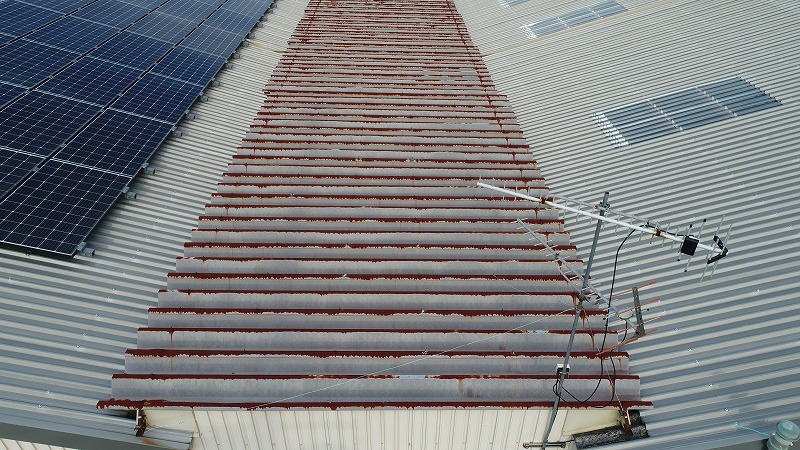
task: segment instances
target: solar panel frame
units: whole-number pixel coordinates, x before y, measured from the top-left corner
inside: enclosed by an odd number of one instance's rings
[[[52,23],[28,35],[26,39],[32,41],[71,51],[77,53],[84,53],[111,37],[119,31],[119,27],[112,27],[69,16]]]
[[[13,191],[0,201],[0,242],[24,246],[32,249],[65,256],[73,256],[79,243],[84,239],[118,198],[130,178],[125,176],[52,160],[45,163]]]
[[[1,108],[14,99],[26,91],[27,89],[17,86],[0,82],[0,108]]]
[[[123,174],[129,177],[135,176],[166,137],[172,128],[170,124],[114,110],[106,110],[96,118],[62,149],[55,154],[53,159]]]
[[[175,78],[203,86],[207,84],[225,63],[228,59],[186,47],[177,47],[150,71],[154,73]]]
[[[188,20],[155,11],[151,13],[127,29],[128,32],[138,34],[172,43],[177,41],[184,37],[195,28],[196,24]]]
[[[73,11],[89,3],[94,0],[25,0],[29,3],[45,8],[64,13]]]
[[[224,9],[219,9],[213,13],[210,17],[203,22],[203,25],[217,28],[234,33],[245,33],[250,31],[258,20],[258,18],[255,18]]]
[[[115,0],[106,0],[93,3],[75,13],[73,17],[78,17],[83,19],[92,21],[119,28],[129,25],[140,18],[148,14],[151,10],[147,8],[134,5]]]
[[[11,0],[0,3],[0,32],[8,36],[12,39],[21,36],[62,16],[61,13],[14,0]]]
[[[99,106],[40,92],[32,91],[10,103],[0,111],[0,146],[44,156],[49,155],[57,150],[59,146],[75,133],[101,110]]]
[[[34,86],[79,57],[76,53],[21,39],[0,48],[0,61],[4,62],[0,67],[0,80],[28,87]]]
[[[228,58],[239,45],[243,41],[243,37],[218,28],[205,26],[201,25],[190,34],[181,44],[181,46]]]
[[[87,55],[96,58],[141,69],[145,69],[151,66],[170,50],[173,46],[173,44],[160,40],[151,38],[137,34],[126,32],[122,32],[101,45]]]
[[[174,124],[180,119],[199,96],[202,90],[202,86],[154,74],[148,73],[110,106],[115,109],[145,116]],[[157,102],[151,101],[158,98]]]
[[[65,96],[76,99],[101,105],[105,105],[112,101],[122,91],[133,83],[143,74],[142,70],[89,57],[83,57],[38,87],[38,91],[44,91]]]
[[[43,156],[22,152],[0,147],[0,197],[15,185],[34,169],[36,166],[44,160]]]
[[[223,3],[222,0],[218,0],[211,2],[200,2],[196,0],[171,0],[158,8],[158,12],[198,22],[209,16],[219,5]]]

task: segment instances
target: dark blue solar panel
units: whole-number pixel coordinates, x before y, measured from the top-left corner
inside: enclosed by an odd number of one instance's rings
[[[45,156],[53,152],[68,138],[82,127],[100,108],[96,106],[34,91],[23,96],[0,110],[0,145],[13,149]]]
[[[48,161],[0,202],[0,241],[72,257],[77,246],[97,223],[118,197],[131,178],[55,161]]]
[[[113,0],[103,0],[91,4],[74,14],[74,16],[102,23],[110,26],[121,27],[126,26],[148,13],[150,9]]]
[[[7,1],[0,4],[0,32],[14,37],[22,35],[35,29],[61,16],[63,14],[35,6],[16,1]]]
[[[167,41],[173,43],[187,35],[195,26],[199,20],[194,22],[178,18],[170,15],[154,12],[149,15],[129,28],[128,31],[161,40]]]
[[[230,0],[222,6],[222,9],[238,13],[257,18],[261,16],[273,2],[273,0]]]
[[[59,94],[77,99],[104,105],[111,101],[122,91],[132,83],[142,74],[142,70],[116,64],[88,57],[81,59],[39,87],[40,90]]]
[[[4,83],[0,83],[0,109],[7,103],[15,98],[19,95],[23,93],[26,89]]]
[[[147,68],[154,63],[166,53],[172,46],[172,44],[159,40],[149,38],[135,34],[123,32],[104,43],[98,48],[90,53],[90,56],[143,69]]]
[[[2,148],[0,148],[0,196],[11,188],[33,169],[36,165],[44,159],[42,156],[33,155]]]
[[[173,123],[177,122],[198,97],[202,89],[200,86],[152,74],[148,74],[136,84],[119,99],[112,104],[113,108],[146,116]]]
[[[38,83],[79,56],[77,54],[24,40],[19,40],[0,48],[0,81],[5,81],[30,87]]]
[[[78,53],[82,53],[94,47],[110,37],[118,31],[118,27],[111,27],[72,17],[65,17],[27,36],[26,39],[73,51]]]
[[[196,0],[171,0],[157,10],[163,13],[193,21],[197,23],[209,16],[217,7],[222,2],[221,0],[210,2],[200,2]]]
[[[122,173],[132,177],[136,174],[167,135],[172,128],[171,124],[144,118],[112,110],[106,110],[83,130],[63,149],[56,154],[54,158],[106,170]]]
[[[182,47],[178,47],[171,52],[167,57],[156,65],[152,70],[152,72],[194,83],[204,85],[208,83],[209,81],[226,61],[226,59],[206,53]]]
[[[121,0],[127,3],[132,4],[143,7],[147,8],[151,10],[157,7],[162,4],[166,0]]]
[[[227,58],[236,49],[243,39],[243,36],[227,32],[217,28],[200,26],[190,35],[180,45]]]
[[[249,32],[258,20],[258,17],[249,16],[222,9],[220,9],[210,16],[203,24],[204,25],[222,29],[237,34],[243,34]]]
[[[70,12],[82,6],[91,2],[93,0],[25,0],[28,2],[36,5],[42,7],[65,13]]]

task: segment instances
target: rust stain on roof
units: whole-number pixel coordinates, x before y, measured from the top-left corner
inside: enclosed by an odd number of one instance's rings
[[[370,408],[546,408],[553,404],[553,392],[481,392],[481,385],[530,380],[553,380],[555,375],[503,373],[503,368],[486,369],[495,359],[548,365],[565,354],[559,347],[571,328],[576,292],[559,273],[557,264],[517,228],[516,218],[524,218],[560,251],[574,252],[557,213],[476,188],[477,179],[550,196],[506,98],[498,92],[452,1],[368,0],[313,0],[264,90],[264,102],[193,235],[176,270],[168,275],[169,289],[159,291],[159,307],[150,309],[151,326],[139,329],[139,349],[128,349],[126,372],[113,377],[111,399],[98,403],[99,408],[307,409]],[[569,381],[619,397],[611,406],[625,409],[651,406],[639,400],[637,376],[627,373],[627,352],[612,352],[620,368],[613,392],[597,355],[603,340],[602,309],[591,307],[583,312],[573,357],[582,361],[571,370]],[[310,381],[332,383],[316,395],[330,394],[330,402],[300,397],[276,403],[227,402],[224,393],[209,393],[192,384],[201,379],[233,385],[242,398],[264,398],[252,380],[278,380],[291,393]],[[237,373],[237,357],[288,359],[317,367],[305,374],[277,373],[270,364],[257,364],[256,373]],[[421,383],[448,386],[475,382],[470,395],[434,401],[406,386]],[[411,378],[390,365],[403,359],[404,371],[414,367],[407,359],[425,360],[428,368],[445,361],[449,370]],[[352,373],[355,361],[384,361],[382,373]],[[367,382],[385,382],[385,398],[359,386]],[[588,408],[610,404],[604,399],[584,404],[566,401],[565,408]],[[352,388],[347,402],[338,401],[342,381]],[[618,340],[612,332],[605,340],[608,349]],[[513,322],[522,325],[506,330],[497,323]],[[474,344],[497,338],[495,343],[481,347]],[[216,364],[230,364],[224,375]]]

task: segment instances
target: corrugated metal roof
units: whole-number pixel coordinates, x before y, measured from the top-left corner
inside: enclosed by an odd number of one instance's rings
[[[482,179],[547,196],[547,190],[504,96],[498,94],[450,1],[429,2],[312,1],[265,89],[267,100],[223,178],[159,298],[159,306],[150,310],[148,325],[138,330],[137,349],[129,350],[124,374],[114,375],[112,398],[100,407],[221,409],[481,407],[547,410],[552,404],[557,360],[565,355],[576,295],[544,248],[528,243],[515,221],[523,216],[569,258],[574,251],[555,211],[497,197],[475,184]],[[620,363],[611,386],[596,354],[617,337],[604,341],[604,312],[588,307],[576,336],[574,365],[565,386],[578,398],[591,398],[588,402],[564,401],[563,407],[584,409],[585,414],[607,417],[607,411],[594,412],[589,406],[629,409],[648,406],[638,398],[638,378],[625,370],[626,353],[613,354]]]
[[[656,280],[644,299],[662,298],[650,307],[644,318],[662,317],[651,325],[659,331],[623,349],[631,352],[631,369],[642,376],[643,398],[654,402],[654,409],[642,413],[651,437],[647,443],[625,444],[620,447],[677,448],[707,448],[762,439],[760,435],[734,427],[734,422],[769,433],[779,419],[797,419],[799,342],[793,330],[792,294],[800,285],[800,236],[798,232],[798,171],[800,164],[797,97],[800,85],[796,61],[800,53],[796,38],[800,30],[795,4],[783,1],[620,1],[628,12],[530,40],[519,27],[559,12],[588,5],[589,1],[529,2],[505,9],[490,1],[455,0],[498,88],[507,94],[544,175],[555,193],[593,202],[610,190],[612,207],[686,229],[687,224],[722,216],[733,226],[730,256],[721,262],[714,277],[699,284],[702,260],[683,273],[685,263],[674,262],[676,254],[646,242],[628,242],[621,252],[616,285],[626,288]],[[732,76],[740,77],[781,102],[778,107],[616,149],[593,120],[592,113]],[[601,256],[594,269],[594,277],[608,288],[614,252],[624,236],[607,228],[601,242]],[[566,222],[581,256],[587,251],[592,225]],[[622,307],[631,300],[620,298]]]
[[[89,245],[97,250],[94,258],[77,257],[71,260],[59,260],[0,248],[0,303],[2,307],[0,346],[0,422],[120,441],[144,442],[133,435],[133,421],[114,411],[95,409],[97,400],[110,395],[111,374],[122,371],[124,349],[135,345],[136,329],[146,323],[146,309],[155,304],[157,290],[166,286],[166,273],[174,268],[175,259],[227,163],[260,105],[260,92],[304,6],[282,2],[268,14],[263,27],[256,29],[248,47],[240,49],[241,59],[232,60],[233,68],[223,69],[218,78],[222,85],[207,89],[211,101],[193,106],[197,119],[179,124],[183,137],[169,139],[151,161],[157,173],[141,177],[130,187],[139,194],[136,200],[121,200],[88,239]],[[167,445],[187,447],[191,434],[152,430],[144,436]],[[13,446],[15,441],[7,440],[4,445]]]

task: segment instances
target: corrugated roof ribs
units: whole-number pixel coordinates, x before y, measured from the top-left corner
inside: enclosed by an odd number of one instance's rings
[[[113,378],[113,398],[100,406],[225,408],[350,407],[548,407],[552,399],[557,366],[566,351],[576,294],[565,281],[551,255],[517,230],[516,218],[527,218],[565,258],[580,266],[557,212],[496,195],[475,185],[477,180],[491,180],[544,197],[550,195],[507,101],[495,88],[451,1],[313,0],[264,90],[265,101],[184,251],[145,327],[138,331],[138,348],[126,352],[126,372]],[[604,330],[604,312],[591,308],[583,314],[573,350],[568,388],[579,398],[588,396],[600,380],[592,405],[605,405],[614,391],[624,408],[641,406],[637,377],[628,373],[627,353],[613,352],[617,375],[613,386],[601,372],[598,356]],[[564,408],[588,406],[566,400]],[[617,343],[612,333],[605,346]]]

